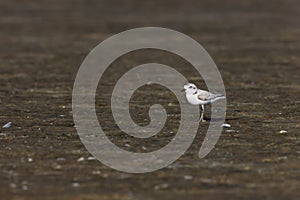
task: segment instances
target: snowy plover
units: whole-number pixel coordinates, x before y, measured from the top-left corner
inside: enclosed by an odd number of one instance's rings
[[[189,103],[193,105],[201,105],[202,113],[201,111],[200,121],[204,120],[203,119],[204,111],[204,105],[209,104],[207,103],[212,103],[220,99],[222,99],[226,97],[223,95],[218,94],[214,94],[204,90],[198,89],[193,83],[189,83],[185,85],[184,86],[184,90],[186,94],[186,97]]]

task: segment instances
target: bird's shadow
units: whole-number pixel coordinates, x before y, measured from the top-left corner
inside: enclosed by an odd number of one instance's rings
[[[222,120],[221,118],[215,118],[207,117],[202,118],[207,122],[216,122]],[[233,121],[238,120],[244,117],[228,117],[230,118],[225,118],[225,121]]]

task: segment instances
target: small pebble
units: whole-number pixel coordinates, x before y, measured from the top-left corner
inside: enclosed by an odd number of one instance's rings
[[[28,162],[33,162],[33,159],[32,158],[28,158]]]
[[[83,157],[81,157],[76,160],[79,162],[81,162],[85,160],[85,158]]]
[[[26,185],[22,185],[22,190],[28,190],[28,186]]]
[[[72,183],[72,186],[75,187],[79,187],[81,185],[79,184],[81,183],[76,182]]]
[[[285,130],[280,130],[279,134],[280,133],[287,133],[287,131]]]
[[[163,184],[157,185],[153,188],[156,190],[165,189],[169,187],[169,185],[165,183]]]
[[[96,158],[91,156],[86,159],[88,160],[96,160]]]
[[[66,159],[62,157],[60,157],[55,160],[59,161],[65,161]]]
[[[12,122],[9,122],[5,124],[2,128],[10,128],[12,124]]]
[[[62,169],[62,166],[57,164],[52,167],[56,170],[58,170]]]
[[[231,130],[226,130],[224,131],[229,133],[240,132],[238,130],[234,130],[230,129]]]
[[[211,179],[205,178],[201,178],[201,182],[204,183],[212,183],[214,181]]]
[[[101,171],[99,170],[94,170],[96,171],[92,171],[93,176],[94,175],[98,175],[101,174]]]
[[[146,150],[148,149],[144,146],[142,146],[143,151],[144,150]]]
[[[286,156],[282,156],[277,158],[279,160],[287,160],[289,158]]]
[[[261,161],[267,163],[274,162],[274,159],[272,158],[264,158],[262,159],[261,160]]]
[[[192,180],[194,178],[192,177],[193,176],[188,175],[184,176],[184,179],[187,180]]]
[[[230,128],[232,126],[229,124],[223,123],[225,124],[220,125],[223,127]]]

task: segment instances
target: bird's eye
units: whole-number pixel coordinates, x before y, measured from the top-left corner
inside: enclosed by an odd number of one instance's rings
[[[192,86],[189,86],[189,88],[192,88]]]

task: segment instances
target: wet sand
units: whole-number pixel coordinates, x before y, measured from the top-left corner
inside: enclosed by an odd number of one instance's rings
[[[94,0],[31,1],[5,0],[0,2],[0,126],[12,121],[11,128],[0,128],[0,199],[181,199],[299,199],[300,193],[300,72],[300,21],[300,1],[277,1],[271,2],[230,0],[225,2],[215,1],[164,1],[160,3],[152,1],[98,1]],[[71,105],[72,88],[77,71],[86,55],[99,43],[111,35],[133,28],[146,26],[158,26],[177,30],[186,34],[198,41],[207,50],[218,66],[225,84],[228,104],[226,121],[231,124],[231,129],[225,129],[212,152],[202,160],[196,157],[209,122],[203,122],[199,128],[197,137],[192,145],[182,157],[167,168],[152,173],[140,174],[129,174],[110,169],[96,160],[88,160],[89,153],[81,142],[74,127]],[[186,64],[175,56],[159,51],[148,50],[134,53],[117,61],[109,72],[109,77],[101,82],[108,87],[112,86],[113,78],[119,74],[118,65],[125,69],[142,62],[155,60],[181,69],[189,80],[205,87],[203,83]],[[105,97],[99,90],[97,101],[97,113],[107,120],[103,122],[112,141],[127,150],[142,152],[140,141],[130,140],[126,136],[118,137],[116,126],[106,110]],[[175,136],[171,134],[163,134],[142,143],[150,150],[155,150],[159,146],[163,146]],[[153,95],[160,95],[162,104],[167,106],[176,102],[168,90],[158,86],[153,89]],[[146,109],[141,106],[133,106],[132,115],[134,120],[140,124],[147,123]],[[145,98],[141,89],[133,98],[133,105],[150,105],[156,97],[150,95]],[[178,117],[174,117],[167,122],[166,131],[176,132],[178,125]],[[175,116],[179,111],[178,106],[169,106],[168,111]]]

